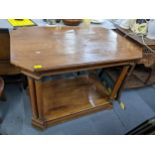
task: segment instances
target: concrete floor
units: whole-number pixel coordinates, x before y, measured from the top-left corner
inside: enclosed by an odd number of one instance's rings
[[[5,89],[7,97],[7,102],[0,102],[0,109],[2,115],[3,113],[4,120],[0,126],[0,131],[2,134],[21,135],[39,135],[37,134],[44,135],[42,134],[51,135],[117,135],[124,134],[144,121],[154,116],[155,116],[155,102],[154,98],[155,92],[155,86],[148,87],[140,89],[128,90],[124,91],[122,95],[121,100],[126,104],[126,109],[122,110],[117,102],[113,103],[114,107],[112,110],[108,110],[99,112],[82,117],[78,119],[75,119],[71,121],[51,127],[43,131],[41,131],[31,126],[31,110],[29,98],[24,90],[20,90],[18,85],[12,84],[8,84]]]

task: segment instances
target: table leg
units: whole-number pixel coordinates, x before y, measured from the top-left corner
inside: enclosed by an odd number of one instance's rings
[[[130,68],[126,76],[123,81],[117,94],[117,98],[115,99],[120,100],[121,93],[124,88],[125,84],[128,79],[132,74],[135,68],[136,64],[134,63]]]
[[[43,103],[43,98],[42,85],[42,81],[40,80],[35,80],[36,95],[37,104],[38,108],[39,120],[45,121],[44,120],[44,111],[43,106],[44,108]]]
[[[28,77],[29,92],[30,96],[31,103],[32,109],[32,116],[35,120],[36,119],[39,117],[38,112],[37,102],[36,99],[36,95],[35,82],[32,78]]]
[[[30,78],[28,78],[29,90],[31,100],[32,110],[33,117],[32,118],[32,122],[34,125],[44,129],[46,126],[45,120],[44,117],[44,111],[43,107],[44,109],[43,102],[43,98],[42,94],[43,96],[42,89],[42,80],[37,80]]]
[[[115,99],[120,88],[126,77],[127,77],[130,66],[124,66],[119,76],[114,85],[112,92],[110,96],[111,99]]]

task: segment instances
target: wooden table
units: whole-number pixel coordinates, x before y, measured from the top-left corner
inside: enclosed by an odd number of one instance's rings
[[[134,43],[112,31],[99,27],[90,27],[89,28],[71,27],[57,27],[53,28],[47,27],[42,27],[20,28],[11,32],[10,34],[11,38],[11,63],[21,68],[21,72],[28,77],[29,87],[32,109],[32,124],[44,129],[49,125],[57,123],[89,113],[100,110],[112,108],[111,100],[114,100],[122,84],[128,73],[130,66],[142,57],[142,49]],[[49,76],[71,72],[75,72],[87,70],[91,70],[110,67],[114,67],[115,66],[122,66],[122,70],[115,84],[111,94],[109,94],[103,84],[93,76],[79,76],[75,78],[69,79],[45,81],[42,79],[46,76]]]
[[[0,75],[13,75],[20,74],[20,72],[19,68],[16,67],[11,64],[10,63],[10,36],[9,31],[11,31],[16,28],[14,27],[9,23],[7,19],[0,19]],[[36,23],[37,26],[42,26],[46,24],[46,23],[42,21],[44,20],[38,19],[33,19],[32,21]]]

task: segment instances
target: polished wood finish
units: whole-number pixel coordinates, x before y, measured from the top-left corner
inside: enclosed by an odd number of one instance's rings
[[[38,110],[39,118],[38,116],[39,120],[44,121],[44,110],[43,99],[44,95],[43,97],[43,90],[44,92],[43,88],[43,84],[41,80],[35,80],[36,95],[36,98]]]
[[[44,84],[43,91],[43,102],[45,103],[45,107],[44,112],[48,115],[53,114],[53,118],[61,117],[66,115],[67,114],[71,114],[82,110],[87,109],[90,107],[95,107],[101,104],[105,104],[104,102],[108,97],[108,93],[104,87],[96,80],[89,77],[79,77],[79,78],[63,80],[58,80],[51,82],[47,82]],[[50,111],[53,110],[52,112]]]
[[[119,89],[123,83],[122,82],[125,78],[127,75],[128,69],[129,71],[129,66],[124,66],[120,75],[116,81],[116,82],[113,89],[110,97],[111,97],[113,100],[115,96],[116,96]]]
[[[38,118],[38,114],[37,103],[35,96],[36,97],[35,83],[33,79],[32,78],[28,78],[29,91],[30,95],[32,110],[32,117],[36,119]]]
[[[70,79],[60,80],[48,81],[41,83],[40,81],[36,81],[37,85],[36,89],[39,93],[35,96],[38,100],[37,104],[38,102],[39,120],[44,123],[44,127],[48,126],[49,122],[45,120],[50,120],[50,123],[55,123],[60,119],[64,121],[68,118],[72,117],[73,118],[90,112],[92,109],[97,111],[98,110],[108,109],[113,108],[108,99],[109,95],[107,91],[102,85],[100,82],[93,78],[85,76],[86,77],[82,77]]]
[[[42,128],[49,126],[49,125],[65,121],[72,118],[78,117],[85,114],[104,109],[108,109],[113,106],[109,103],[116,97],[113,95],[117,93],[128,72],[129,66],[142,57],[142,50],[139,46],[114,32],[100,27],[90,27],[89,28],[71,27],[57,27],[53,28],[45,27],[20,28],[11,32],[10,34],[11,38],[11,63],[17,66],[21,69],[21,72],[28,76],[29,85],[33,115],[32,122],[35,126]],[[85,70],[91,70],[101,68],[113,67],[111,66],[122,66],[123,68],[121,73],[116,83],[113,91],[111,97],[110,96],[102,84],[95,78],[91,76],[55,81],[54,80],[45,82],[43,81],[43,77],[49,75],[60,74],[68,72],[75,72]]]
[[[57,27],[53,28],[49,27],[32,27],[28,28],[20,28],[11,32],[10,34],[11,38],[11,62],[15,65],[29,71],[33,72],[52,71],[72,68],[73,69],[79,67],[84,68],[82,67],[87,67],[99,64],[112,63],[117,63],[117,62],[134,60],[138,59],[142,57],[142,53],[141,48],[132,42],[112,31],[99,27],[91,27],[88,29],[77,27]],[[42,65],[42,68],[36,69],[33,67],[36,65]]]
[[[134,63],[131,61],[127,62],[127,61],[124,62],[112,63],[102,64],[104,63],[99,64],[96,64],[85,67],[79,67],[75,68],[61,69],[52,71],[48,70],[50,71],[35,72],[31,72],[24,69],[21,70],[22,73],[28,76],[38,80],[44,77],[45,76],[55,75],[60,74],[73,72],[82,71],[88,70],[87,71],[96,69],[101,68],[106,68],[113,67],[115,63],[115,66],[122,66],[127,65],[131,65]]]

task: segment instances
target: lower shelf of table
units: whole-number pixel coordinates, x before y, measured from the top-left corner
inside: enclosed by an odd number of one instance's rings
[[[57,123],[62,122],[69,119],[78,117],[85,114],[100,110],[112,108],[112,104],[109,101],[109,96],[107,91],[99,81],[94,78],[89,77],[85,76],[86,77],[73,78],[75,79],[60,80],[44,82],[43,87],[43,99],[45,124],[49,125]]]

